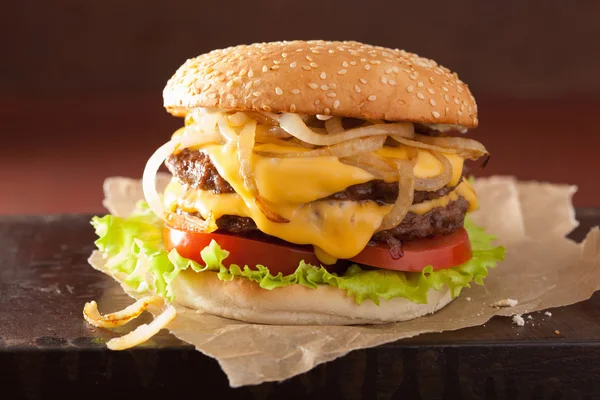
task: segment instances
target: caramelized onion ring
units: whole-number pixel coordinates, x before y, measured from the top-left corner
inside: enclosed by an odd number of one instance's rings
[[[383,135],[393,135],[410,138],[414,137],[414,128],[412,123],[400,123],[380,124],[363,126],[335,134],[329,134],[325,135],[317,133],[312,129],[308,127],[301,117],[295,114],[287,113],[279,117],[280,126],[289,133],[301,140],[308,143],[321,146],[327,146],[358,138]]]
[[[393,160],[397,167],[399,191],[398,196],[391,211],[384,217],[378,231],[382,231],[392,229],[400,224],[408,212],[410,207],[412,204],[414,195],[415,183],[412,164],[406,161]]]
[[[275,152],[266,152],[256,151],[256,153],[265,156],[277,158],[288,158],[295,157],[302,158],[315,157],[334,156],[340,158],[349,157],[357,155],[370,153],[382,148],[386,138],[385,136],[376,136],[378,137],[360,138],[351,140],[334,145],[324,147],[310,151],[302,152],[279,153]]]
[[[381,179],[388,183],[393,182],[398,180],[398,174],[397,167],[391,162],[385,160],[374,154],[365,154],[363,155],[353,156],[340,159],[340,161],[346,164],[361,168],[375,176],[377,179]]]
[[[402,144],[413,147],[437,151],[444,153],[453,153],[467,159],[476,160],[484,155],[489,154],[486,148],[480,143],[472,139],[453,137],[432,137],[425,135],[415,134],[413,140],[395,135],[390,135],[393,139]]]
[[[252,171],[251,162],[251,158],[255,141],[256,126],[257,122],[253,119],[244,126],[239,136],[238,145],[238,157],[240,164],[240,174],[243,179],[245,187],[252,195],[258,208],[270,221],[278,223],[289,223],[289,220],[284,218],[274,211],[270,209],[266,201],[260,196]]]
[[[439,152],[435,151],[429,151],[437,160],[441,162],[442,166],[442,173],[434,177],[428,178],[415,178],[415,190],[424,191],[436,191],[444,187],[449,183],[452,178],[453,173],[453,169],[452,165],[448,159],[443,155]]]

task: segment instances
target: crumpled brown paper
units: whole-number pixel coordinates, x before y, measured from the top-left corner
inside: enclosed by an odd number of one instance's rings
[[[338,358],[355,349],[370,347],[425,333],[446,331],[484,324],[494,315],[508,316],[567,305],[588,299],[600,286],[600,230],[594,227],[583,243],[577,244],[564,237],[577,226],[571,201],[576,187],[533,182],[519,182],[510,177],[477,178],[475,186],[480,200],[480,209],[470,217],[489,232],[497,236],[499,242],[508,248],[506,260],[490,271],[484,286],[475,285],[463,291],[460,297],[435,314],[407,322],[365,326],[273,326],[246,323],[198,313],[177,305],[179,316],[167,327],[175,336],[195,346],[197,350],[216,359],[227,376],[232,387],[284,380],[307,371],[319,364]],[[112,214],[126,216],[133,210],[135,202],[143,197],[139,181],[123,178],[109,178],[105,184],[105,205]],[[518,306],[506,308],[492,308],[491,304],[506,298],[518,299]],[[103,261],[97,251],[89,261],[102,271]],[[159,175],[159,188],[168,182],[168,177]]]

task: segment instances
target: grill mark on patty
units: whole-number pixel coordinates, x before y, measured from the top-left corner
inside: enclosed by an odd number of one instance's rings
[[[216,168],[207,154],[197,150],[184,149],[180,152],[169,156],[165,163],[169,170],[182,184],[192,188],[208,191],[218,194],[235,192],[229,183],[220,176]],[[373,200],[383,204],[394,204],[398,195],[398,183],[387,183],[381,180],[374,180],[364,183],[350,186],[344,190],[330,196],[326,199],[356,201]],[[455,187],[444,187],[437,191],[414,191],[413,205],[442,197],[453,191]]]

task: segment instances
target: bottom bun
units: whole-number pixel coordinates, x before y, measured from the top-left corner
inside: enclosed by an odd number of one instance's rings
[[[382,300],[379,306],[368,300],[359,305],[342,290],[328,286],[320,286],[316,289],[295,285],[269,290],[261,289],[258,283],[242,278],[235,278],[231,281],[220,281],[216,272],[208,272],[196,273],[190,270],[185,270],[173,282],[173,291],[178,303],[189,308],[204,311],[210,314],[232,319],[255,323],[289,325],[333,325],[376,324],[409,320],[433,313],[447,305],[452,299],[449,288],[445,287],[438,291],[432,289],[428,293],[428,304],[417,304],[402,298],[395,298],[388,301]]]

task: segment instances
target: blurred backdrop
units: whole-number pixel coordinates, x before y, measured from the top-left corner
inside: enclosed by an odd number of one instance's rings
[[[26,0],[3,3],[0,48],[0,191],[0,214],[31,213],[101,212],[102,184],[104,177],[118,175],[140,178],[146,159],[183,123],[163,110],[161,92],[166,81],[184,60],[215,48],[259,41],[306,39],[351,40],[404,49],[435,60],[460,74],[461,79],[469,84],[480,106],[480,127],[470,133],[492,151],[491,163],[478,175],[503,174],[524,178],[576,184],[580,187],[575,199],[577,206],[600,206],[600,138],[597,120],[600,115],[600,1],[510,0],[499,2],[471,0],[407,2],[370,0],[242,1],[213,2],[186,0],[160,1],[126,1]]]

